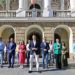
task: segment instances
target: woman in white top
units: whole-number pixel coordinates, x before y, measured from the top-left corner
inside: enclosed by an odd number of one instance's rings
[[[29,44],[30,46],[30,41],[29,39],[26,46],[27,54],[27,66],[29,66],[29,65],[30,53]]]
[[[19,64],[19,49],[20,41],[17,45],[16,50],[16,54],[17,60],[17,64]]]
[[[53,43],[52,39],[49,43],[49,51],[48,49],[49,55],[49,64],[51,64],[51,60],[53,64],[54,62],[54,51],[53,47]]]
[[[5,44],[4,51],[4,63],[7,64],[7,51],[6,46]]]

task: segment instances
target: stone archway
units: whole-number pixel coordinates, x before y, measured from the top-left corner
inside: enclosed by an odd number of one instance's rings
[[[7,42],[9,38],[12,38],[10,37],[14,38],[15,41],[15,30],[12,26],[8,25],[4,25],[0,27],[0,35],[5,43],[6,42]]]
[[[25,34],[25,42],[27,42],[27,40],[31,40],[32,35],[35,34],[37,37],[37,41],[38,39],[41,43],[41,41],[44,36],[44,32],[42,28],[38,25],[33,25],[29,26],[25,32],[26,36]]]
[[[41,42],[42,38],[42,33],[39,29],[35,28],[34,28],[30,30],[27,36],[28,41],[29,40],[32,40],[32,36],[33,34],[36,35],[36,39]]]
[[[59,25],[55,28],[54,33],[54,34],[57,33],[60,37],[61,42],[64,41],[67,47],[67,49],[69,53],[73,53],[72,47],[73,39],[73,35],[72,31],[70,27],[66,25]]]

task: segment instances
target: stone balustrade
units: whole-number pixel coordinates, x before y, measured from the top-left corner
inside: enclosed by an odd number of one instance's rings
[[[66,18],[64,17],[68,18],[66,17],[71,17],[71,11],[65,10],[64,11],[60,10],[54,10],[53,13],[53,17],[59,17]]]
[[[57,19],[57,17],[64,18],[68,18],[73,17],[71,15],[71,11],[65,10],[64,11],[58,10],[54,10],[53,13],[52,17],[56,17]],[[17,18],[16,14],[20,13],[21,11],[16,13],[15,9],[14,11],[0,11],[0,18],[6,18],[4,17],[9,18],[15,18],[13,17]],[[26,17],[43,17],[42,13],[43,15],[43,11],[39,10],[38,11],[36,10],[37,11],[33,10],[35,11],[29,10],[28,10],[25,12],[26,14],[25,18]],[[49,16],[49,18],[50,18],[50,17]]]
[[[0,11],[0,18],[10,18],[8,17],[12,18],[10,17],[16,17],[16,12],[14,11]]]

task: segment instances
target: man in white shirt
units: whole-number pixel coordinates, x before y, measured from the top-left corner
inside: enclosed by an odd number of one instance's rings
[[[36,68],[39,73],[39,56],[40,52],[39,54],[40,50],[39,52],[40,48],[40,45],[38,41],[36,40],[36,36],[34,34],[32,37],[32,41],[31,41],[29,46],[30,50],[30,62],[29,73],[33,72],[32,71],[32,66],[33,58],[33,54],[35,56],[36,64]]]

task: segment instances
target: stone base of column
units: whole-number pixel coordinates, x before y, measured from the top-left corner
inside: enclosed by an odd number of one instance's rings
[[[22,9],[18,9],[16,12],[16,17],[26,17],[26,11]]]
[[[43,17],[52,17],[53,15],[53,11],[52,10],[48,11],[50,10],[43,10]]]

